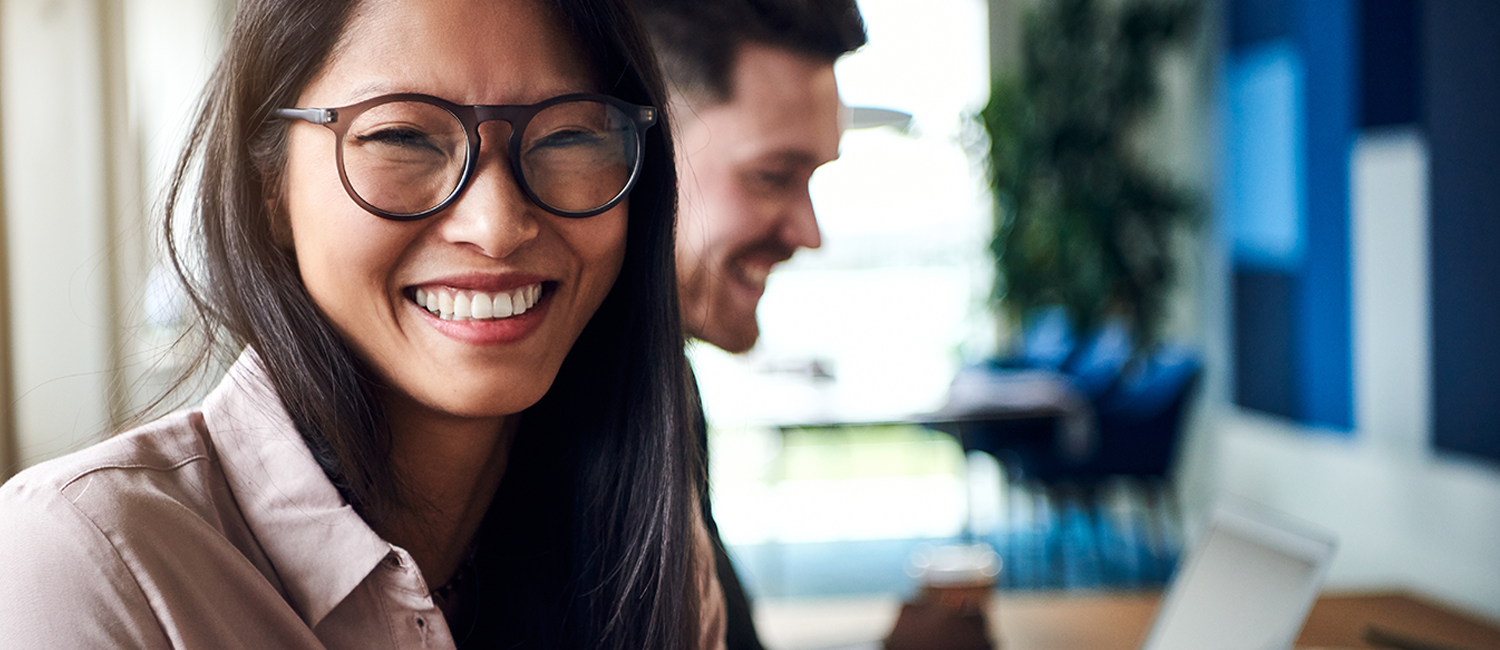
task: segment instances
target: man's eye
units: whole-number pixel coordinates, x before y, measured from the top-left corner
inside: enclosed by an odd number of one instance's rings
[[[764,188],[771,189],[785,189],[791,187],[795,180],[791,173],[783,172],[773,172],[761,171],[754,174],[755,181]]]

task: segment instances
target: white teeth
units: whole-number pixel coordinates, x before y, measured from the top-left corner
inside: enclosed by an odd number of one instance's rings
[[[510,296],[504,293],[495,294],[493,301],[493,317],[498,318],[505,318],[514,315],[514,312]]]
[[[492,294],[455,290],[442,287],[429,289],[419,288],[414,291],[413,301],[441,319],[458,321],[496,319],[519,315],[534,307],[541,298],[543,287],[539,284],[533,284],[506,292],[499,292]]]
[[[475,319],[487,319],[493,317],[493,304],[492,300],[487,294],[481,293],[474,293],[472,301],[472,317]]]

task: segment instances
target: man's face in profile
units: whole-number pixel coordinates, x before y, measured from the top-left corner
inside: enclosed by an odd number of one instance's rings
[[[755,343],[759,332],[755,312],[773,265],[790,258],[798,248],[816,248],[821,241],[807,186],[814,170],[837,157],[840,134],[840,107],[832,61],[824,61],[768,46],[748,42],[741,48],[732,75],[732,95],[727,102],[714,103],[678,98],[675,103],[680,208],[676,252],[684,326],[689,334],[731,352],[745,352]]]

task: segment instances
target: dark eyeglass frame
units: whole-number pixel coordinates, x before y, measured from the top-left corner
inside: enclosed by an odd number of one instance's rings
[[[636,105],[608,95],[593,93],[574,93],[556,96],[531,105],[460,105],[434,96],[415,93],[400,93],[377,96],[348,106],[333,108],[278,108],[273,111],[274,118],[300,120],[323,126],[334,132],[337,162],[340,178],[350,198],[364,209],[382,218],[399,221],[419,220],[442,211],[457,201],[470,184],[477,165],[482,143],[478,128],[485,122],[499,120],[509,122],[508,152],[512,176],[532,202],[552,214],[570,218],[583,218],[600,214],[618,205],[629,193],[639,178],[644,161],[645,134],[657,121],[658,111],[655,107]],[[384,104],[401,101],[426,103],[446,111],[458,120],[466,133],[468,150],[462,174],[453,192],[435,206],[417,213],[393,213],[374,206],[359,196],[347,176],[344,164],[344,139],[350,126],[362,113]],[[629,178],[618,194],[602,206],[584,211],[569,211],[556,208],[543,201],[530,186],[521,170],[521,138],[532,118],[549,107],[573,101],[595,101],[613,106],[634,123],[637,156]]]

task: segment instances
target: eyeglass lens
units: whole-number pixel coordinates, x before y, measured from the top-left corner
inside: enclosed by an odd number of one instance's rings
[[[419,101],[393,101],[370,108],[353,119],[340,145],[344,172],[354,193],[373,207],[396,215],[415,214],[437,207],[457,191],[462,181],[470,145],[462,122],[445,108]],[[524,127],[514,159],[519,159],[518,180],[546,207],[565,212],[585,212],[604,206],[617,197],[629,182],[639,154],[634,123],[613,105],[588,99],[552,105],[535,114]]]

